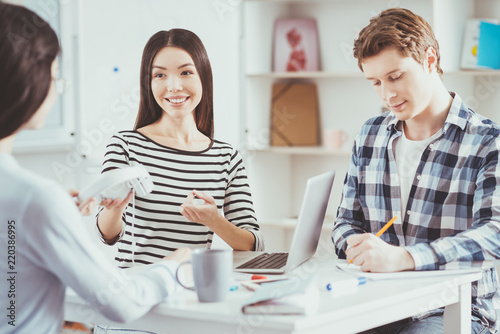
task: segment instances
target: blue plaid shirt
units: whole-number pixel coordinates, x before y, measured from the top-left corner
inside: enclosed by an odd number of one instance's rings
[[[458,95],[451,93],[454,98],[440,136],[429,144],[422,155],[411,188],[405,213],[401,213],[401,195],[394,150],[394,140],[401,135],[396,117],[389,112],[369,120],[363,126],[355,141],[350,164],[344,183],[342,198],[332,236],[339,258],[345,258],[346,238],[352,234],[379,231],[388,220],[395,216],[401,217],[380,237],[390,244],[403,246],[412,256],[415,262],[415,270],[428,270],[477,266],[485,267],[482,278],[472,284],[472,314],[493,331],[499,330],[494,304],[498,305],[500,298],[497,292],[499,286],[496,271],[491,261],[500,258],[500,126],[477,114],[466,106]]]

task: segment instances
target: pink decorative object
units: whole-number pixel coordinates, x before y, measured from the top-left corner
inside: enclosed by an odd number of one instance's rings
[[[324,129],[323,132],[323,146],[328,149],[336,150],[341,149],[348,140],[349,136],[348,135],[345,131],[338,129]]]
[[[316,19],[278,19],[275,23],[274,46],[273,71],[277,72],[306,71],[319,71],[319,65],[318,38]]]

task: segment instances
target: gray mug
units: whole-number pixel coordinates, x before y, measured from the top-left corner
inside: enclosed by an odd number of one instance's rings
[[[185,288],[196,292],[200,302],[217,302],[224,301],[230,289],[233,261],[232,251],[221,249],[196,249],[192,251],[192,260],[183,262],[179,266],[176,272],[176,278],[178,283]],[[182,265],[188,263],[192,263],[194,286],[190,287],[183,284],[179,279],[179,269]]]

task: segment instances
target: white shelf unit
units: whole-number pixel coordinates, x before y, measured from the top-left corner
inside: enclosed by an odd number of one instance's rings
[[[360,29],[368,24],[370,18],[382,10],[394,6],[407,8],[422,16],[432,25],[440,45],[442,67],[445,72],[444,81],[449,90],[458,92],[468,105],[478,112],[498,122],[498,110],[500,91],[500,71],[460,70],[459,66],[465,20],[474,17],[500,17],[500,6],[494,0],[425,0],[421,1],[403,0],[392,2],[372,0],[244,0],[241,11],[242,27],[241,57],[242,65],[242,119],[244,127],[245,161],[249,174],[257,215],[262,225],[277,226],[276,222],[298,215],[307,178],[334,168],[337,173],[327,215],[334,218],[340,200],[343,183],[349,160],[352,143],[361,126],[367,119],[380,113],[383,105],[369,83],[365,79],[352,55],[352,44]],[[343,129],[350,136],[348,141],[338,152],[319,147],[299,147],[285,148],[269,146],[271,97],[272,83],[291,81],[317,83],[321,125],[322,129]],[[317,18],[321,71],[315,72],[272,72],[274,21],[284,17],[303,18]]]
[[[301,72],[273,72],[253,73],[244,75],[248,78],[260,78],[283,79],[332,79],[353,78],[364,79],[362,72],[331,72],[315,71],[313,72],[303,71]],[[500,71],[487,69],[481,70],[462,70],[446,71],[444,76],[462,76],[466,77],[475,76],[500,76]]]
[[[349,157],[351,153],[350,151],[343,149],[339,149],[337,150],[333,149],[329,149],[321,147],[293,146],[295,147],[271,147],[251,149],[251,148],[247,149],[247,152],[252,153],[264,153],[264,152],[276,154],[295,155],[317,155],[324,156],[345,157]]]

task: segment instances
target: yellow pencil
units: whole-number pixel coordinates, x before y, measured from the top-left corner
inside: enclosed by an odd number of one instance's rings
[[[397,216],[394,216],[393,218],[384,225],[382,229],[377,232],[376,237],[380,237],[394,222],[397,218]],[[349,263],[353,263],[353,262],[352,258],[349,262]]]
[[[380,237],[393,223],[397,218],[397,216],[394,216],[391,220],[387,222],[383,228],[376,234],[376,237]]]

